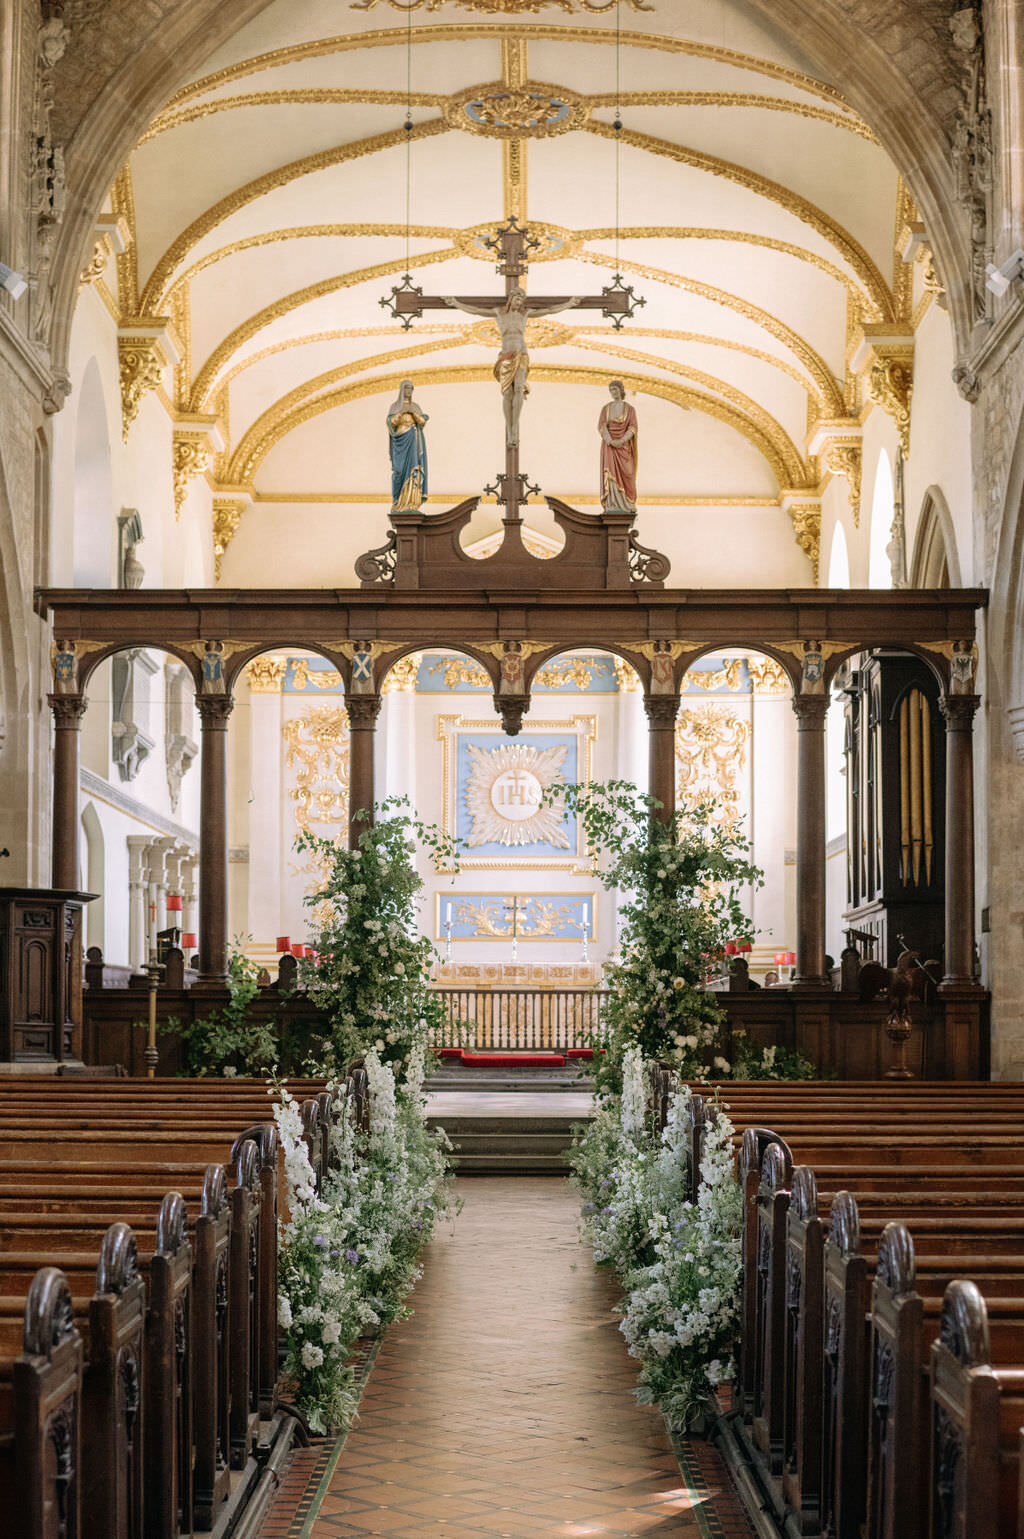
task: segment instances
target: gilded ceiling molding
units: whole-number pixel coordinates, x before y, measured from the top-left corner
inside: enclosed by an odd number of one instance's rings
[[[447,349],[460,344],[447,337],[411,347],[372,355],[335,367],[303,382],[278,400],[259,417],[246,432],[233,455],[227,473],[229,480],[251,482],[254,469],[267,451],[263,446],[264,440],[279,420],[290,415],[304,401],[338,381],[371,368],[404,361],[437,350]]]
[[[125,223],[128,233],[125,249],[117,255],[116,263],[119,306],[123,314],[134,315],[140,313],[137,255],[137,233],[131,167],[127,161],[111,185],[111,207],[115,215]]]
[[[502,140],[502,182],[504,219],[515,217],[521,224],[527,221],[528,149],[522,138],[505,136]],[[528,70],[527,41],[520,36],[511,35],[501,40],[500,47],[502,81],[511,90],[520,89],[526,79]]]
[[[893,290],[895,315],[900,320],[909,321],[913,305],[913,266],[905,258],[902,238],[905,227],[916,219],[916,210],[912,196],[902,176],[897,178],[897,190],[893,244]]]
[[[751,398],[719,378],[685,365],[609,341],[591,341],[576,337],[575,345],[666,370],[717,394],[730,403],[737,412],[750,420],[764,436],[772,441],[786,468],[786,483],[794,487],[810,484],[808,467],[796,446],[780,423]]]
[[[700,227],[652,226],[648,227],[628,226],[616,232],[613,226],[571,232],[576,240],[585,242],[601,239],[614,239],[617,232],[620,239],[660,239],[720,241],[752,245],[777,252],[811,264],[841,285],[868,320],[878,320],[882,318],[876,299],[851,276],[826,258],[799,245],[749,231]]]
[[[448,98],[444,110],[445,119],[453,129],[484,136],[515,140],[547,137],[581,129],[587,121],[590,110],[586,98],[571,90],[550,83],[527,80],[513,87],[504,80],[465,88]]]
[[[252,463],[253,476],[258,470],[260,461],[274,445],[301,424],[325,412],[365,396],[396,391],[403,378],[411,378],[416,386],[432,384],[493,383],[493,369],[489,367],[453,366],[448,368],[382,375],[356,381],[307,403],[276,422],[261,448],[260,459]],[[659,378],[619,370],[619,376],[628,389],[662,398],[685,409],[698,410],[728,425],[748,439],[769,464],[781,487],[786,484],[786,466],[775,444],[764,436],[757,426],[727,403]],[[535,365],[531,370],[531,379],[538,382],[581,384],[603,386],[607,383],[608,370]]]
[[[840,416],[844,414],[843,396],[835,379],[822,358],[801,336],[776,317],[731,293],[669,271],[610,255],[584,250],[578,255],[581,261],[639,276],[693,293],[736,312],[768,332],[792,352],[808,371],[814,383],[814,392],[829,415]]]
[[[616,9],[619,0],[456,0],[462,8],[490,14],[519,14],[525,12],[535,13],[556,5],[564,11],[571,11],[578,6],[580,11],[592,14],[605,14]],[[392,9],[404,12],[414,11],[425,7],[428,12],[438,11],[445,0],[351,0],[352,10],[369,10],[380,4],[389,4]],[[652,12],[656,7],[643,0],[623,0],[633,11]]]
[[[793,114],[851,132],[877,145],[879,141],[869,126],[851,111],[845,113],[788,98],[769,96],[751,92],[705,91],[634,91],[588,95],[584,98],[590,108],[646,106],[720,107],[778,111]]]
[[[156,264],[143,292],[141,304],[144,311],[149,311],[160,304],[173,274],[191,249],[222,222],[245,206],[266,194],[305,176],[406,143],[407,139],[415,141],[449,131],[449,125],[442,117],[414,126],[408,135],[402,128],[370,136],[303,157],[267,172],[231,192],[209,208],[178,235]]]
[[[190,283],[200,272],[214,264],[247,250],[292,239],[345,238],[367,237],[404,238],[406,233],[405,224],[327,224],[286,227],[272,231],[266,231],[231,242],[199,258],[176,277],[167,293],[172,294],[182,284]],[[454,242],[463,232],[454,227],[443,226],[411,225],[408,232],[412,239],[436,239]]]
[[[893,297],[884,278],[868,254],[852,235],[815,205],[789,188],[736,163],[625,127],[618,135],[611,124],[591,120],[582,131],[601,137],[619,141],[646,152],[666,158],[739,185],[779,206],[813,229],[834,247],[857,274],[886,319],[894,319]]]
[[[342,328],[287,339],[250,354],[219,377],[217,387],[217,395],[225,391],[232,381],[251,366],[267,358],[299,346],[311,345],[326,341],[342,340],[360,337],[387,337],[394,340],[396,335],[395,327],[393,322],[385,326]],[[475,328],[464,326],[453,320],[450,325],[425,325],[417,327],[417,335],[421,336],[426,333],[451,335],[456,334],[468,337]],[[805,382],[793,371],[795,377]]]
[[[98,216],[94,226],[94,247],[90,258],[80,275],[80,287],[92,285],[104,275],[109,258],[122,255],[127,249],[132,236],[124,215],[106,214]]]
[[[164,133],[223,111],[255,107],[293,105],[342,105],[353,104],[405,106],[409,102],[416,107],[426,107],[442,110],[448,98],[444,94],[387,90],[315,88],[311,88],[247,93],[200,103],[176,112],[165,111],[156,116],[139,142],[140,146]]]
[[[438,251],[403,257],[321,281],[281,298],[249,318],[223,339],[201,368],[193,386],[191,402],[193,410],[203,410],[220,370],[236,351],[261,330],[284,315],[301,306],[345,288],[452,258],[458,253],[449,246]]]
[[[239,79],[298,61],[351,51],[398,47],[466,40],[502,41],[509,36],[508,24],[460,22],[451,24],[408,25],[313,40],[265,52],[216,71],[178,91],[165,106],[164,113]],[[617,46],[687,56],[753,72],[783,82],[807,94],[852,110],[839,91],[812,77],[767,60],[719,46],[631,30],[618,34],[615,28],[595,28],[522,21],[516,24],[515,33],[526,40],[565,42],[571,45]]]
[[[168,308],[175,331],[180,341],[180,356],[174,370],[174,400],[177,411],[187,410],[191,384],[191,294],[189,285],[182,284],[175,287],[168,296]]]
[[[251,502],[251,494],[243,488],[239,495],[215,495],[212,502],[212,533],[214,560],[214,574],[216,583],[221,580],[223,558],[238,529],[244,512]],[[260,663],[269,663],[273,659],[263,658]],[[250,687],[253,679],[250,674]]]

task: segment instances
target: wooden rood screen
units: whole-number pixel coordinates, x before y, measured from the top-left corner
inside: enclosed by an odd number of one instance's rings
[[[546,1050],[559,1051],[593,1045],[602,1033],[602,1013],[610,991],[593,989],[564,990],[544,989],[465,989],[435,989],[444,1011],[444,1023],[431,1045],[437,1047],[460,1047],[477,1050],[528,1051]]]
[[[779,1535],[859,1539],[1024,1539],[1024,1485],[1020,1452],[1024,1435],[1024,1085],[851,1084],[735,1084],[723,1088],[738,1138],[737,1156],[744,1201],[741,1341],[732,1415],[719,1425],[740,1486]],[[692,1169],[699,1169],[702,1142],[715,1110],[697,1094],[691,1105]],[[667,1086],[659,1078],[652,1087],[663,1108]]]

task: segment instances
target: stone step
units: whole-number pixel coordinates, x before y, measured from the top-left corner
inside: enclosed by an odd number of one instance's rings
[[[537,1115],[514,1118],[501,1116],[437,1114],[428,1113],[427,1121],[430,1126],[442,1126],[451,1138],[470,1136],[503,1136],[515,1139],[527,1139],[535,1135],[557,1136],[571,1141],[573,1128],[585,1118],[560,1115],[550,1116]]]
[[[560,1133],[547,1134],[537,1133],[524,1137],[510,1135],[488,1134],[463,1135],[449,1134],[454,1150],[459,1153],[501,1153],[558,1154],[571,1146],[571,1138]]]
[[[511,1152],[469,1152],[452,1156],[452,1163],[459,1176],[470,1175],[550,1175],[566,1178],[569,1174],[569,1168],[561,1153],[536,1153],[526,1150]]]

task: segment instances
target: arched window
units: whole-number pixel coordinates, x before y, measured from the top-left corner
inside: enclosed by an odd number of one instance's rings
[[[880,455],[876,472],[872,502],[869,543],[869,566],[868,583],[870,588],[888,588],[892,586],[892,572],[888,550],[892,535],[892,529],[895,510],[895,494],[892,467],[888,454],[883,450]]]
[[[92,357],[83,374],[75,431],[75,474],[73,536],[73,578],[75,587],[111,587],[115,544],[115,527],[108,424],[98,365]]]
[[[850,569],[848,548],[844,528],[838,522],[834,529],[830,553],[827,582],[826,586],[830,589],[837,588],[850,588]]]
[[[939,589],[960,585],[959,567],[956,557],[956,543],[951,515],[941,491],[936,487],[931,487],[926,495],[918,524],[911,567],[910,584],[915,587]]]

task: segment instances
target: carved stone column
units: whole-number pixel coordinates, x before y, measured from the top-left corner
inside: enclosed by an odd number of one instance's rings
[[[372,826],[375,795],[374,778],[374,750],[376,721],[381,708],[381,695],[369,693],[349,696],[346,701],[350,733],[349,816],[349,848],[357,847],[360,834]],[[357,819],[356,814],[361,811],[369,813],[369,818]]]
[[[649,794],[662,804],[655,815],[662,823],[671,824],[675,813],[675,728],[680,700],[679,694],[645,693],[644,704],[648,719],[649,737]]]
[[[129,864],[129,947],[128,962],[133,974],[140,974],[147,959],[147,889],[146,856],[150,842],[149,835],[128,835],[127,841]]]
[[[52,887],[58,890],[78,891],[79,786],[80,726],[88,702],[82,694],[59,693],[48,696],[55,727],[53,764],[52,837]]]
[[[973,720],[981,699],[975,694],[943,694],[938,701],[946,724],[946,746],[945,959],[943,986],[974,985],[975,876],[973,756]]]
[[[200,920],[199,937],[199,982],[211,984],[223,983],[227,969],[227,891],[228,869],[227,790],[227,724],[234,704],[229,695],[199,695],[196,701],[201,723],[201,787],[199,885]]]
[[[829,698],[827,693],[815,694],[805,693],[794,696],[793,707],[798,722],[797,811],[797,961],[795,983],[820,987],[828,983],[825,968],[826,942],[826,818],[825,795],[825,729]]]

